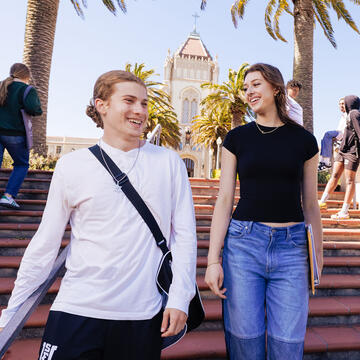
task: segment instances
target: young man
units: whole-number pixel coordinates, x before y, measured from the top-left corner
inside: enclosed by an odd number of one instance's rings
[[[299,94],[302,87],[301,83],[299,81],[293,80],[289,80],[286,86],[288,105],[288,114],[291,119],[295,121],[299,124],[303,126],[303,110],[301,106],[295,100]]]
[[[339,107],[342,114],[338,126],[337,130],[327,131],[324,135],[321,141],[321,146],[320,159],[318,169],[318,171],[323,171],[328,169],[332,166],[331,162],[333,139],[336,139],[337,141],[341,141],[343,137],[344,130],[346,126],[346,122],[347,114],[346,112],[344,98],[339,99]]]
[[[19,306],[47,277],[58,252],[68,219],[72,227],[70,247],[66,262],[67,271],[62,281],[59,292],[52,306],[40,350],[39,359],[56,360],[111,360],[116,359],[139,360],[160,360],[161,338],[176,334],[184,328],[189,303],[195,293],[196,241],[196,230],[191,190],[184,163],[176,153],[170,150],[150,144],[141,139],[148,117],[146,88],[143,82],[133,74],[123,71],[111,71],[100,76],[95,85],[93,98],[86,112],[104,132],[98,144],[128,177],[155,217],[172,252],[173,280],[166,309],[161,311],[161,297],[156,285],[156,274],[162,254],[145,222],[104,167],[87,148],[65,155],[58,161],[50,187],[48,199],[41,224],[24,255],[7,309],[3,311],[0,321],[0,326],[4,326]]]

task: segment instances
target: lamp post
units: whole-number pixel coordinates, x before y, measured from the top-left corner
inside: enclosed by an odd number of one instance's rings
[[[210,146],[209,151],[209,157],[208,161],[209,159],[208,166],[208,178],[210,179],[212,176],[212,162],[213,150]]]
[[[219,169],[219,160],[220,146],[222,142],[222,140],[219,136],[216,141],[217,146],[217,150],[216,165],[216,169]]]

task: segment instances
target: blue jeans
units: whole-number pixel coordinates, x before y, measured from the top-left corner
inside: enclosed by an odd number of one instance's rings
[[[14,167],[9,179],[7,185],[5,192],[11,194],[15,199],[28,171],[29,165],[29,152],[26,145],[26,140],[25,136],[14,136],[0,135],[0,165],[2,164],[3,158],[4,149],[6,149],[12,158]]]
[[[232,219],[225,239],[223,255],[224,286],[227,290],[225,294],[227,298],[223,301],[223,309],[225,336],[228,355],[231,360],[298,360],[302,359],[308,312],[309,289],[308,284],[308,263],[307,242],[304,222],[287,227],[270,227],[260,223],[248,221],[240,221]],[[266,347],[266,329],[267,331],[267,352]]]
[[[340,132],[335,130],[333,131],[327,131],[324,135],[321,141],[321,150],[320,154],[321,156],[331,158],[332,154],[332,144],[333,138],[337,137],[339,133]]]

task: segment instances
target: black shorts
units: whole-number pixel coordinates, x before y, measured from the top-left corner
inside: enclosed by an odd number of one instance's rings
[[[342,153],[338,153],[335,157],[334,162],[340,162],[344,163],[344,168],[348,170],[354,171],[356,172],[359,166],[359,159],[354,159],[346,156]]]
[[[57,311],[50,311],[44,334],[40,348],[38,360],[149,360],[159,360],[161,352],[161,335],[160,331],[162,319],[162,311],[150,320],[107,320],[85,317]]]

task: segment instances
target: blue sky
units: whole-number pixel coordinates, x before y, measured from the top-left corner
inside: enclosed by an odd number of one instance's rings
[[[108,70],[123,68],[126,63],[144,62],[148,68],[154,68],[159,75],[155,80],[161,81],[163,77],[163,65],[169,47],[172,53],[185,41],[193,26],[193,15],[195,11],[200,15],[197,28],[203,41],[212,55],[217,55],[220,67],[220,81],[225,79],[229,68],[237,69],[243,62],[265,62],[278,66],[287,82],[292,76],[293,54],[293,18],[285,13],[281,20],[281,30],[288,42],[275,41],[267,34],[264,24],[264,12],[267,1],[249,1],[244,18],[236,30],[232,24],[230,14],[231,0],[209,0],[205,11],[200,11],[200,0],[184,0],[180,2],[165,0],[127,0],[128,10],[126,16],[119,11],[117,16],[112,15],[99,0],[88,1],[88,7],[85,11],[85,20],[78,17],[69,0],[60,0],[49,92],[47,135],[90,137],[100,137],[101,132],[85,114],[85,109],[92,94],[92,89],[97,76]],[[320,26],[316,26],[314,44],[314,126],[315,134],[319,141],[324,131],[336,128],[339,120],[338,99],[344,95],[353,94],[360,95],[360,36],[342,21],[338,21],[332,10],[331,16],[338,48],[334,49],[324,35]],[[26,0],[4,1],[0,7],[0,35],[2,47],[0,59],[0,79],[5,78],[12,63],[22,61],[23,44],[26,14]],[[344,1],[360,28],[360,6],[356,6],[348,0]]]

